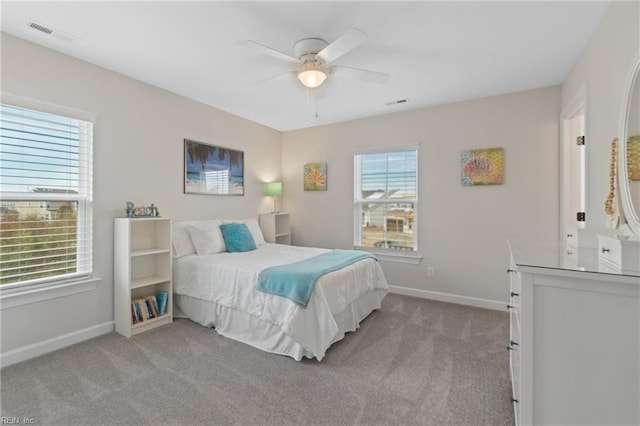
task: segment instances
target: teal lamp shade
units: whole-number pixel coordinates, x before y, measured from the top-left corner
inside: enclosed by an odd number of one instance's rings
[[[282,183],[280,182],[271,182],[265,184],[265,194],[269,196],[272,196],[274,204],[273,213],[277,213],[278,212],[276,202],[278,196],[282,194]]]
[[[282,183],[280,182],[273,182],[269,183],[265,183],[265,191],[266,195],[271,196],[278,196],[282,194]]]

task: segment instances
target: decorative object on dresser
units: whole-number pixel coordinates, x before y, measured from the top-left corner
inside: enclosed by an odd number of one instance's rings
[[[633,181],[640,181],[640,135],[636,135],[628,137],[627,142],[627,162],[628,178]]]
[[[618,166],[618,193],[620,200],[622,219],[620,229],[623,233],[630,233],[640,236],[640,183],[637,179],[637,172],[640,168],[640,137],[636,136],[640,133],[640,51],[633,58],[633,64],[627,78],[620,116],[620,123],[617,168]]]
[[[461,154],[461,182],[463,186],[488,185],[495,185],[503,183],[504,159],[503,148],[490,148],[484,149],[463,150]]]
[[[319,162],[317,163],[308,163],[304,165],[303,173],[304,178],[303,185],[304,191],[327,191],[327,162]]]
[[[259,220],[260,226],[266,242],[280,244],[291,244],[290,217],[289,213],[284,213],[259,214]]]
[[[277,204],[277,197],[282,194],[282,182],[270,182],[265,184],[264,189],[267,196],[273,197],[273,209],[272,213],[278,213]]]
[[[635,176],[640,167],[640,136],[630,136],[640,133],[640,51],[635,56],[626,82],[620,117],[619,143],[616,148],[618,152],[612,151],[611,188],[613,193],[613,183],[617,183],[617,192],[618,202],[612,203],[616,217],[616,233],[606,233],[598,236],[598,255],[600,268],[603,272],[618,273],[640,273],[640,181],[634,181]],[[609,206],[612,195],[610,194],[606,206],[608,215],[610,213]],[[612,163],[616,157],[616,166]],[[616,212],[618,205],[620,211]]]
[[[241,151],[184,139],[184,194],[231,195],[244,195],[244,153]]]
[[[640,321],[640,272],[615,272],[601,269],[597,248],[590,247],[570,248],[577,251],[574,257],[566,256],[567,244],[562,242],[509,241],[510,265],[508,270],[510,281],[510,301],[508,306],[511,317],[510,341],[507,346],[509,351],[516,425],[586,424],[611,425],[616,424],[627,425],[640,423]]]
[[[126,203],[125,213],[128,218],[145,217],[159,217],[160,215],[157,207],[152,203],[149,207],[141,206],[135,207],[134,203],[128,200]]]
[[[614,215],[616,214],[616,210],[614,206],[616,186],[616,179],[617,147],[618,139],[614,138],[611,143],[610,173],[609,174],[610,177],[609,182],[609,193],[605,202],[605,213],[615,222],[615,226],[617,226],[617,219],[613,220]]]
[[[171,220],[167,218],[151,217],[140,217],[138,218],[115,218],[114,223],[114,314],[116,331],[127,337],[172,322],[172,293]]]

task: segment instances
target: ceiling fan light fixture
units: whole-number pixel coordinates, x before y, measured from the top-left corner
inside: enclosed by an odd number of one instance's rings
[[[298,74],[298,78],[303,85],[309,88],[314,88],[318,87],[323,84],[327,76],[327,75],[319,66],[315,65],[310,65],[304,67]]]

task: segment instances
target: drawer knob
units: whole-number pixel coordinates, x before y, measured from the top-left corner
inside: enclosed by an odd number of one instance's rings
[[[512,403],[519,403],[519,400],[516,399],[512,397],[511,400]]]
[[[511,309],[515,306],[511,305],[507,304],[509,305],[505,305],[507,306],[507,309]]]
[[[518,346],[519,344],[519,343],[512,340],[511,339],[510,344],[513,346]]]
[[[516,272],[516,271],[511,269],[507,269],[507,273],[509,273]]]
[[[520,296],[520,294],[515,292],[512,292],[510,293],[511,297]]]
[[[602,253],[605,253],[610,252],[610,249],[604,247],[601,249]]]
[[[571,234],[567,234],[568,239],[569,238],[571,238],[575,235]]]

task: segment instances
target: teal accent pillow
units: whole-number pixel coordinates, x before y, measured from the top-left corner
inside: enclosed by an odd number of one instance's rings
[[[220,225],[220,229],[226,246],[227,252],[244,252],[254,250],[256,249],[256,245],[250,230],[245,223],[229,223]]]

